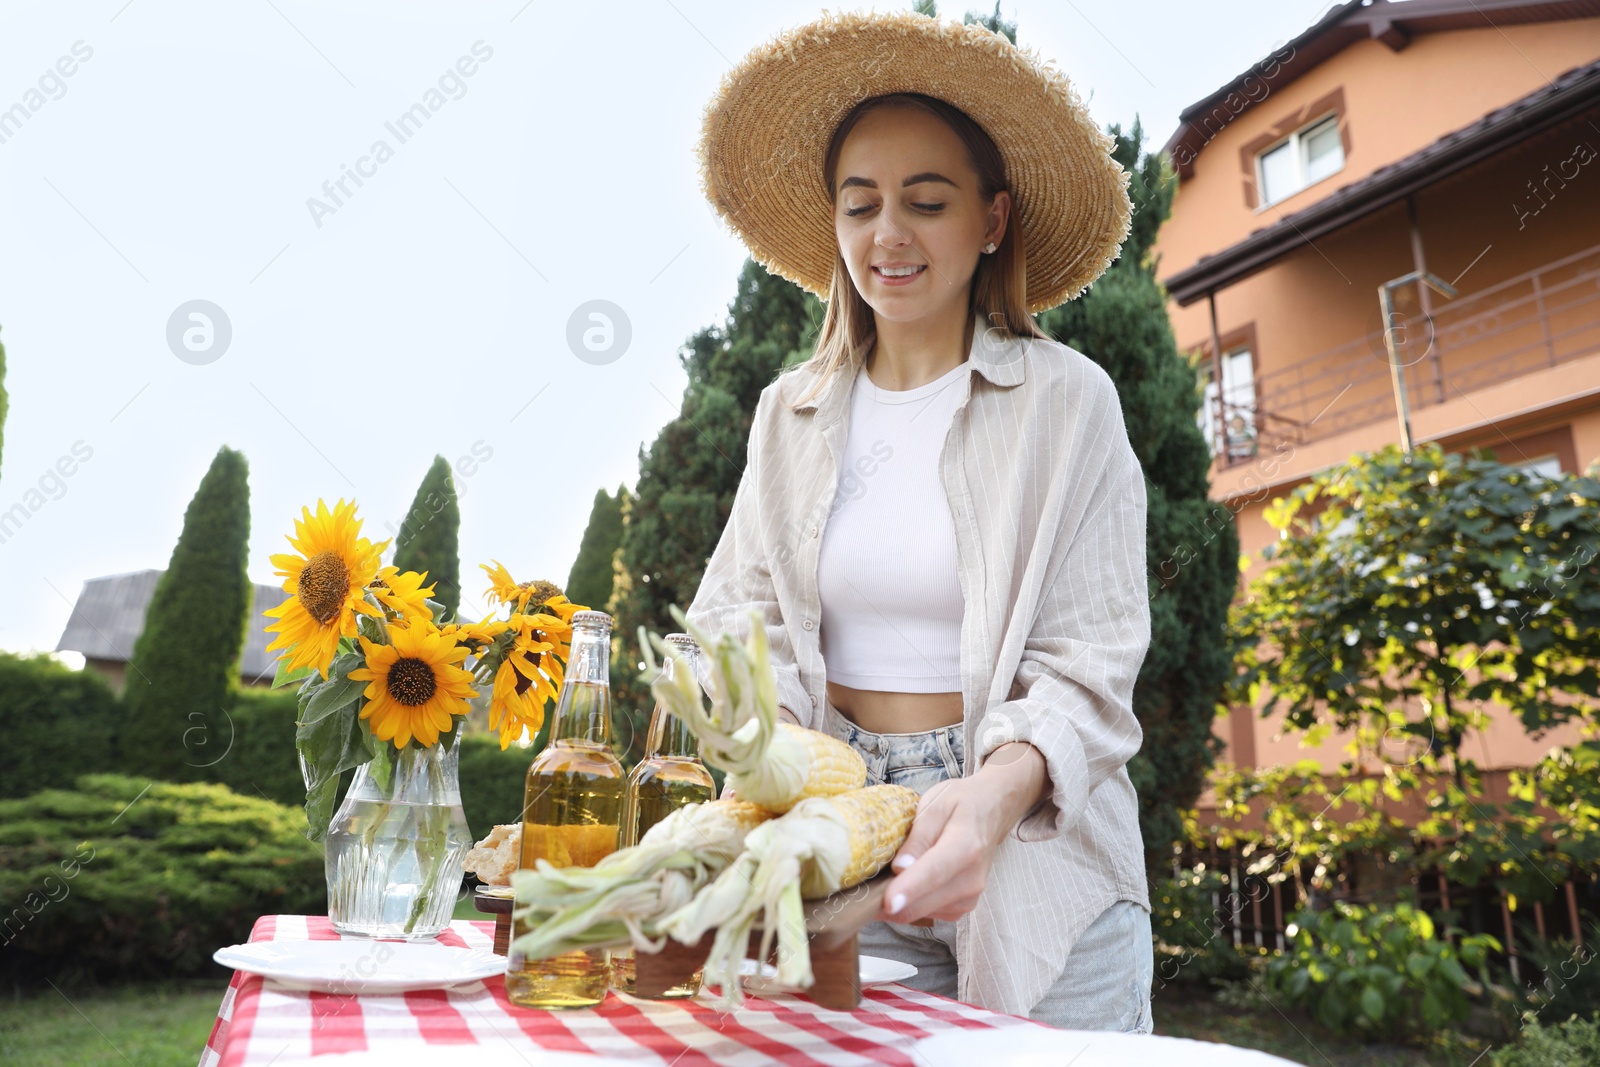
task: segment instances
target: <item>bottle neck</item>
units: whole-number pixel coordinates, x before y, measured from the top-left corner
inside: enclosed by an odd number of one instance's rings
[[[679,717],[671,712],[658,700],[653,711],[647,741],[647,758],[665,757],[698,760],[700,756],[700,743]],[[660,675],[671,682],[678,667],[672,657],[664,657]],[[677,644],[687,658],[692,678],[698,659],[698,649]]]
[[[611,739],[609,672],[610,635],[606,628],[575,627],[551,730],[551,740],[574,740],[609,744]]]
[[[698,760],[700,756],[700,743],[680,719],[665,708],[658,701],[653,712],[648,739],[648,758],[661,758],[665,757]]]

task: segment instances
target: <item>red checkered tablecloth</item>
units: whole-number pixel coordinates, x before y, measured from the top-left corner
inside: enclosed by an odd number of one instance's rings
[[[986,1029],[1043,1025],[897,985],[867,989],[856,1012],[823,1009],[800,994],[747,998],[744,1008],[720,1013],[701,1000],[651,1001],[612,992],[597,1008],[542,1012],[510,1005],[500,977],[457,989],[360,996],[290,990],[255,975],[236,971],[200,1061],[201,1067],[241,1067],[319,1062],[334,1067],[341,1053],[415,1052],[418,1048],[509,1042],[535,1063],[539,1050],[594,1054],[665,1067],[742,1066],[757,1063],[893,1064],[913,1067],[912,1045],[920,1039],[951,1028]],[[257,920],[250,941],[340,940],[325,916],[278,915]],[[457,920],[439,937],[442,943],[462,947],[491,947],[493,923]]]

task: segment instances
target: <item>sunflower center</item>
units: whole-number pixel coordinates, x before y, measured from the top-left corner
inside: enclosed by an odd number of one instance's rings
[[[350,575],[340,555],[332,550],[320,552],[311,558],[301,572],[298,583],[298,595],[303,607],[319,624],[328,625],[339,615],[350,589]]]
[[[433,696],[437,688],[436,680],[431,666],[422,660],[414,658],[399,658],[390,666],[387,677],[387,688],[390,696],[404,706],[415,707],[424,704]]]

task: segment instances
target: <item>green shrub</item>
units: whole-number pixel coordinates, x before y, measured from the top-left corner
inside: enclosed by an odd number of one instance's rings
[[[1436,939],[1433,920],[1407,903],[1372,908],[1338,902],[1322,912],[1300,912],[1288,928],[1292,938],[1288,949],[1268,962],[1267,985],[1290,1003],[1307,1011],[1333,1032],[1393,1037],[1412,1031],[1433,1032],[1448,1022],[1465,1019],[1470,1009],[1465,988],[1471,982],[1462,964],[1478,969],[1486,984],[1487,951],[1501,946],[1489,935],[1462,936],[1457,947]]]
[[[1266,958],[1268,951],[1254,946],[1235,946],[1230,933],[1223,929],[1217,900],[1231,891],[1225,879],[1214,870],[1183,869],[1176,878],[1157,881],[1151,892],[1151,917],[1156,951],[1155,978],[1158,989],[1174,983],[1216,984],[1246,978],[1252,973],[1252,961]]]
[[[1529,1007],[1531,1016],[1550,1021],[1588,1015],[1600,1008],[1600,966],[1595,966],[1596,955],[1600,955],[1600,924],[1594,924],[1584,931],[1585,944],[1581,946],[1569,939],[1545,939],[1526,931],[1519,931],[1518,939],[1522,981],[1526,998],[1522,1003]]]
[[[520,821],[523,804],[527,770],[536,752],[533,748],[524,749],[514,745],[502,752],[496,736],[485,734],[466,735],[460,740],[459,779],[464,811],[475,840],[483,838],[494,825]]]
[[[1530,1018],[1517,1045],[1494,1052],[1490,1060],[1491,1067],[1592,1067],[1600,1062],[1600,1016],[1587,1020],[1574,1016],[1563,1023],[1547,1027],[1541,1025],[1536,1019]]]
[[[242,689],[237,695],[225,721],[215,730],[216,762],[206,769],[204,776],[244,795],[265,797],[279,803],[302,808],[306,796],[295,741],[298,706],[295,688],[288,687],[276,690]]]
[[[303,838],[303,815],[297,810],[211,784],[169,784],[118,775],[89,775],[79,779],[74,790],[49,789],[26,798],[0,801],[0,899],[4,904],[0,974],[15,980],[35,980],[44,975],[71,969],[119,979],[203,973],[215,948],[246,939],[257,916],[270,913],[323,913],[326,907],[322,850]]]
[[[0,652],[0,734],[6,741],[0,748],[0,798],[25,796],[46,788],[68,786],[82,774],[111,770],[117,730],[122,718],[117,699],[101,677],[93,670],[73,670],[46,655],[22,656]]]

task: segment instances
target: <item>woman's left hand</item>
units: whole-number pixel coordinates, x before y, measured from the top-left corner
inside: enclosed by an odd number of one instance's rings
[[[1044,758],[1031,744],[1019,743],[1017,752],[997,761],[994,757],[974,776],[942,781],[923,794],[913,825],[891,866],[899,874],[888,884],[879,918],[905,924],[924,918],[954,920],[973,909],[984,888],[995,851],[1038,798],[1045,781]]]

